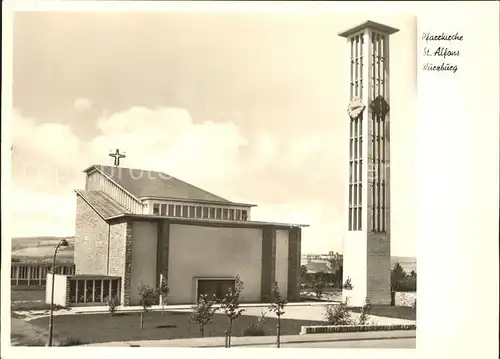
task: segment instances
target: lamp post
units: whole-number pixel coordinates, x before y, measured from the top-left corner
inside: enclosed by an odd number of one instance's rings
[[[67,240],[63,239],[58,244],[55,249],[53,258],[52,273],[52,277],[51,298],[50,309],[49,330],[49,334],[48,347],[52,346],[53,334],[53,311],[54,297],[55,275],[56,257],[59,247],[65,247],[69,246]]]

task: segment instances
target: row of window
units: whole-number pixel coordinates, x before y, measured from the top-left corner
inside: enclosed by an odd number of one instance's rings
[[[348,220],[349,220],[348,226],[348,230],[351,231],[361,231],[362,229],[362,208],[360,207],[356,207],[352,208],[349,208],[349,216]]]
[[[157,203],[153,203],[153,215],[164,216],[205,219],[218,219],[227,220],[244,221],[248,220],[248,214],[247,210],[228,208],[224,208],[204,206],[180,205]]]
[[[15,278],[24,279],[40,279],[38,278],[45,279],[47,274],[51,269],[51,265],[32,266],[29,265],[25,266],[11,266],[11,279],[17,279]],[[55,270],[56,274],[71,275],[75,274],[75,266],[56,266]]]
[[[101,303],[105,302],[109,299],[114,297],[120,299],[120,279],[70,279],[70,290],[69,295],[70,303]]]

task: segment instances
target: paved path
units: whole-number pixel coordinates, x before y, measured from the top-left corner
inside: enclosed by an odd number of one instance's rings
[[[294,319],[316,321],[324,321],[325,306],[328,304],[339,304],[337,303],[318,303],[291,303],[286,306],[285,313],[282,318],[287,319]],[[56,310],[53,315],[97,314],[95,313],[108,313],[107,307],[84,307],[80,308],[73,308],[70,310]],[[381,325],[402,324],[410,324],[415,322],[413,321],[395,318],[380,317],[371,315],[369,320],[375,324]],[[259,316],[263,310],[267,311],[268,305],[264,304],[243,304],[242,306],[245,310],[244,315]],[[26,316],[25,320],[29,320],[46,316],[50,313],[47,309],[42,311],[36,311],[22,312]],[[167,311],[186,312],[191,312],[191,305],[172,305],[164,307]],[[125,308],[120,308],[119,312],[139,311],[140,307],[127,307]],[[161,310],[161,306],[155,306],[149,310],[157,311]],[[352,313],[353,318],[360,316],[356,313]]]
[[[352,333],[319,334],[301,335],[288,335],[281,338],[282,347],[378,347],[382,348],[389,347],[400,348],[415,347],[416,331],[411,331],[364,332]],[[164,340],[149,340],[100,343],[85,345],[86,346],[111,347],[129,347],[133,346],[144,347],[196,347],[200,348],[219,347],[224,347],[224,337],[213,337],[209,338],[180,339]],[[276,336],[266,336],[264,337],[236,337],[232,338],[232,347],[276,347]]]
[[[38,345],[43,345],[48,342],[48,332],[46,329],[37,327],[21,319],[13,318],[11,317],[11,346]]]

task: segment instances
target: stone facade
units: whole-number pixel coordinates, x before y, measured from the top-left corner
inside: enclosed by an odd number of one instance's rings
[[[125,253],[125,272],[123,277],[122,286],[122,302],[124,306],[130,305],[131,280],[132,262],[132,223],[128,222],[126,225]]]
[[[390,270],[391,264],[390,241],[389,234],[367,234],[367,269],[367,296],[372,304],[386,305],[390,304],[391,293],[390,288]]]
[[[127,223],[124,222],[120,223],[116,223],[110,224],[109,239],[109,251],[108,266],[108,270],[106,274],[110,275],[123,277],[125,273],[125,258],[126,236]]]

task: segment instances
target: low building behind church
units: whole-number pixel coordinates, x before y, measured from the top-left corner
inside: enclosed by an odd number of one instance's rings
[[[234,278],[238,275],[244,283],[243,302],[257,302],[266,301],[270,298],[273,283],[277,282],[282,293],[291,301],[299,301],[299,272],[301,253],[301,225],[251,221],[252,204],[232,202],[163,173],[145,170],[95,165],[85,169],[86,183],[84,190],[76,190],[77,204],[74,260],[77,273],[62,280],[58,279],[57,284],[66,288],[66,296],[58,295],[67,306],[103,305],[108,297],[116,296],[124,306],[139,305],[138,288],[142,283],[155,288],[162,278],[167,278],[170,290],[168,304],[188,304],[196,302],[199,295],[203,293],[220,296],[234,284]],[[56,287],[58,294],[62,289]]]

